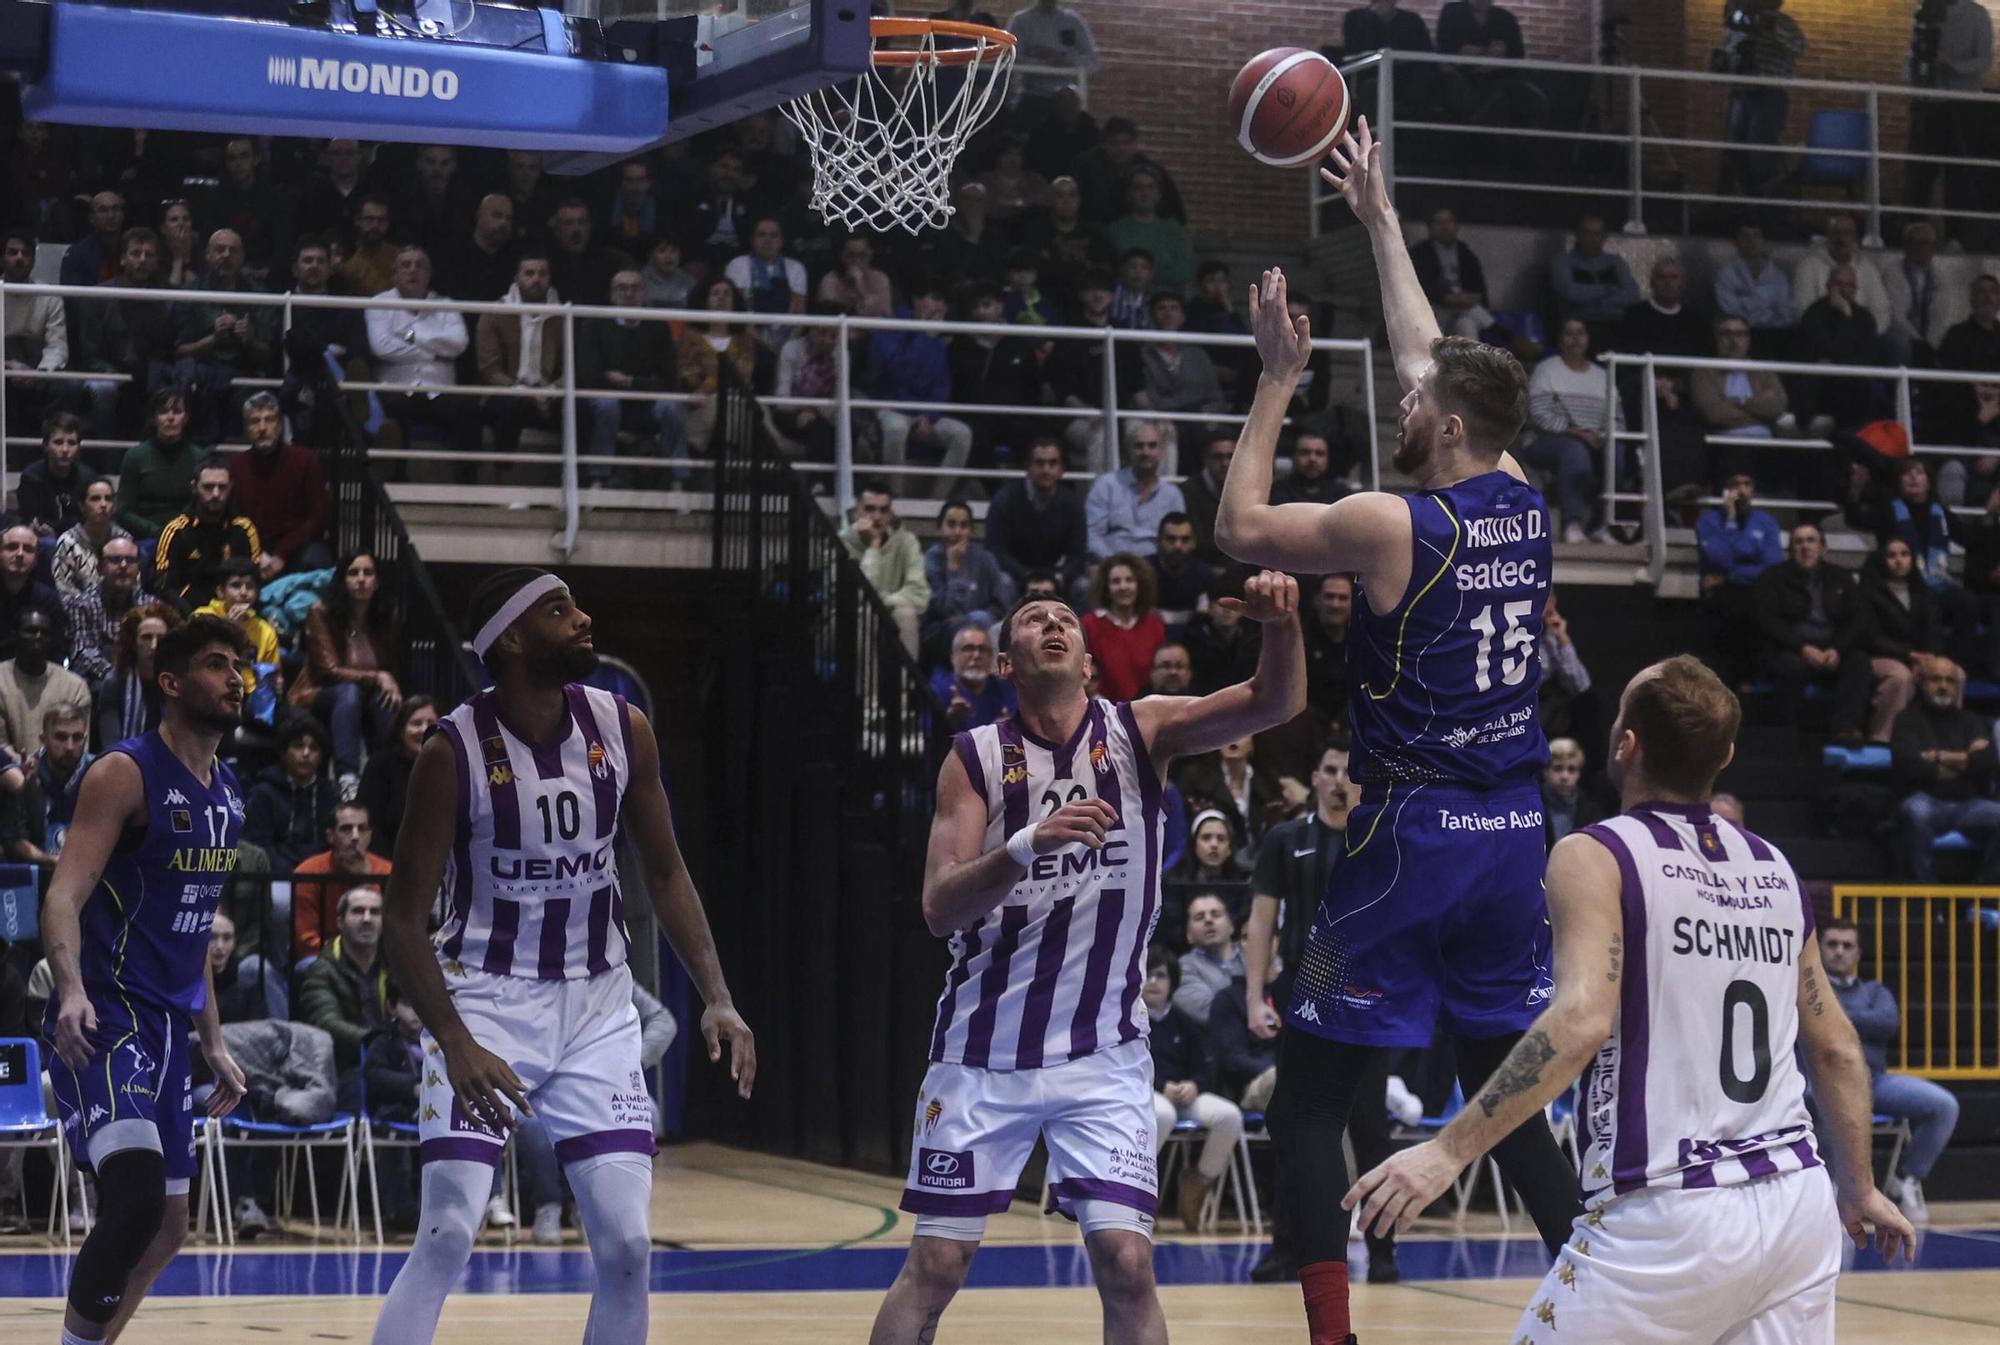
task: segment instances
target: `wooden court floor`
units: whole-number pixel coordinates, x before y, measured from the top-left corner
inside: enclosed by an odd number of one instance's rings
[[[894,1210],[900,1183],[891,1179],[694,1144],[662,1154],[655,1187],[656,1283],[689,1290],[654,1294],[651,1340],[699,1345],[848,1345],[865,1340],[876,1305],[910,1232],[910,1219]],[[1938,1262],[1978,1267],[1850,1274],[1842,1280],[1839,1340],[1844,1345],[2000,1345],[2000,1204],[1935,1205]],[[1078,1283],[1074,1228],[1021,1203],[989,1223],[989,1246],[1020,1287],[967,1289],[947,1315],[939,1339],[952,1345],[1012,1345],[1095,1341],[1101,1337],[1095,1293]],[[1497,1222],[1483,1215],[1459,1231],[1443,1220],[1414,1232],[1407,1267],[1420,1240],[1469,1239],[1451,1277],[1355,1288],[1356,1326],[1364,1342],[1505,1341],[1535,1280],[1482,1273],[1498,1261]],[[374,1292],[252,1293],[257,1275],[231,1277],[231,1293],[166,1293],[152,1298],[125,1339],[135,1345],[216,1345],[220,1342],[369,1341],[380,1301]],[[587,1303],[585,1277],[569,1292],[510,1292],[548,1266],[582,1267],[582,1245],[572,1232],[563,1254],[519,1244],[509,1253],[491,1233],[483,1243],[480,1291],[454,1296],[436,1338],[440,1345],[536,1345],[580,1339]],[[1265,1345],[1304,1339],[1296,1285],[1168,1283],[1161,1290],[1173,1340],[1192,1345]],[[300,1239],[276,1252],[297,1266],[362,1265],[360,1283],[373,1290],[393,1274],[395,1258],[325,1240],[314,1247]],[[0,1298],[0,1342],[54,1341],[59,1300],[40,1297]],[[1167,1234],[1162,1253],[1198,1262],[1209,1252],[1238,1268],[1250,1253],[1233,1234],[1206,1240]],[[45,1244],[9,1238],[0,1253],[54,1264]],[[227,1254],[197,1245],[192,1249],[212,1281]],[[268,1243],[238,1263],[281,1266]],[[738,1291],[712,1292],[707,1285],[723,1275]],[[797,1288],[846,1280],[860,1287]]]

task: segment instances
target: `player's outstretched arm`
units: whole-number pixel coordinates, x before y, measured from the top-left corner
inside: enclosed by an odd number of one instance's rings
[[[1321,176],[1341,193],[1369,233],[1380,280],[1385,320],[1399,383],[1406,394],[1419,384],[1432,363],[1431,347],[1441,334],[1433,309],[1418,280],[1381,167],[1381,150],[1365,117],[1361,117],[1354,132],[1344,133],[1329,152],[1340,171],[1322,167]]]
[[[81,1069],[91,1057],[89,1034],[96,1028],[96,1017],[81,980],[81,913],[129,821],[145,816],[143,777],[138,764],[124,752],[111,752],[94,763],[82,781],[73,823],[44,898],[41,916],[44,946],[51,965],[58,1005],[55,1044],[58,1055],[73,1069]]]
[[[412,772],[403,824],[400,830],[384,903],[382,949],[398,986],[443,1053],[450,1082],[465,1115],[504,1134],[514,1124],[502,1095],[524,1114],[531,1114],[524,1085],[506,1062],[474,1041],[454,1006],[428,936],[427,917],[442,882],[446,856],[456,837],[459,800],[457,769],[450,740],[440,731],[423,744]]]
[[[1299,573],[1371,573],[1389,557],[1407,552],[1411,541],[1406,506],[1397,498],[1375,491],[1349,496],[1330,506],[1301,503],[1275,505],[1270,502],[1276,448],[1289,404],[1310,355],[1309,318],[1290,319],[1283,270],[1273,267],[1251,287],[1249,299],[1253,330],[1263,367],[1253,405],[1226,478],[1216,520],[1216,542],[1232,559]]]
[[[1818,1133],[1832,1151],[1828,1156],[1842,1222],[1858,1249],[1869,1245],[1871,1224],[1876,1248],[1885,1261],[1892,1261],[1899,1251],[1907,1261],[1914,1257],[1914,1230],[1897,1206],[1876,1188],[1871,1165],[1871,1085],[1868,1067],[1855,1030],[1828,985],[1816,939],[1807,937],[1799,959],[1799,1040],[1804,1064],[1820,1114]]]
[[[1213,751],[1229,743],[1290,721],[1306,707],[1306,666],[1298,614],[1298,586],[1292,575],[1266,570],[1246,581],[1244,599],[1221,599],[1263,626],[1260,660],[1252,678],[1202,697],[1149,697],[1132,703],[1132,711],[1156,767],[1163,777],[1168,764],[1176,758]]]
[[[1098,849],[1118,817],[1110,805],[1095,797],[1066,804],[1039,823],[1031,822],[1002,845],[987,849],[988,804],[973,785],[956,751],[948,755],[940,772],[935,813],[927,853],[921,906],[928,929],[942,938],[984,916],[1003,901],[1024,874],[1033,857],[1078,843]]]
[[[1551,853],[1546,882],[1555,958],[1555,985],[1550,1007],[1539,1017],[1473,1099],[1434,1140],[1400,1152],[1359,1179],[1343,1199],[1345,1209],[1361,1207],[1360,1228],[1378,1234],[1405,1231],[1463,1170],[1569,1087],[1612,1032],[1625,956],[1619,870],[1610,850],[1588,835],[1571,835]]]
[[[625,802],[626,829],[645,863],[649,900],[673,951],[687,970],[706,1006],[700,1024],[711,1062],[721,1062],[726,1045],[730,1072],[740,1097],[750,1098],[756,1073],[755,1036],[736,1009],[721,967],[702,902],[679,850],[661,773],[659,750],[650,722],[635,708],[627,706],[633,745],[632,776]]]

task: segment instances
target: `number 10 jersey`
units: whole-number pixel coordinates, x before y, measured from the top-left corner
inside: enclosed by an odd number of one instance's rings
[[[1357,587],[1348,653],[1353,754],[1350,775],[1366,789],[1421,782],[1487,790],[1533,781],[1547,761],[1547,745],[1537,716],[1542,615],[1552,580],[1552,550],[1544,501],[1536,489],[1498,470],[1408,497],[1413,538],[1412,568],[1404,597],[1392,611],[1379,615],[1366,603],[1366,575]]]
[[[491,690],[475,695],[439,723],[456,760],[458,791],[456,831],[444,878],[450,909],[436,940],[440,960],[494,974],[567,981],[593,976],[627,962],[629,939],[622,913],[616,847],[621,804],[631,775],[632,745],[629,714],[623,696],[573,683],[565,688],[566,726],[556,741],[530,742],[505,720]]]
[[[1810,904],[1788,860],[1759,838],[1713,815],[1705,805],[1647,804],[1584,831],[1610,851],[1620,867],[1623,941],[1619,1007],[1613,1032],[1582,1079],[1579,1107],[1584,1202],[1591,1207],[1639,1187],[1694,1189],[1738,1184],[1780,1172],[1820,1166],[1794,1051],[1798,1036],[1798,956],[1815,934]]]

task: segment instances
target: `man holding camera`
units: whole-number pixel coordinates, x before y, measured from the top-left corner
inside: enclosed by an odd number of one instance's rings
[[[1925,160],[1985,157],[1985,109],[1977,102],[1954,99],[1917,100],[1911,105],[1910,154],[1926,157],[1909,162],[1906,171],[1906,201],[1910,206],[1928,211],[1939,176],[1943,179],[1943,207],[1948,212],[1980,210],[1983,170]],[[1913,87],[1958,92],[1978,92],[1994,58],[1994,30],[1988,10],[1975,0],[1921,0],[1914,17],[1906,77]],[[1983,245],[1984,228],[1975,221],[1947,217],[1946,233],[1971,247]]]
[[[1799,24],[1781,12],[1784,0],[1726,0],[1723,7],[1725,38],[1710,60],[1716,73],[1789,80],[1808,45]],[[1732,144],[1777,145],[1783,137],[1789,109],[1789,91],[1780,85],[1731,85],[1726,137]],[[1719,194],[1765,197],[1784,168],[1781,156],[1770,152],[1732,151],[1724,155]]]

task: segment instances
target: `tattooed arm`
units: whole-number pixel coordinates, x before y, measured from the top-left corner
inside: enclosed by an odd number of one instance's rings
[[[1858,1248],[1868,1244],[1867,1225],[1872,1224],[1878,1251],[1887,1262],[1900,1250],[1906,1260],[1913,1258],[1913,1231],[1898,1208],[1876,1189],[1871,1166],[1871,1080],[1858,1036],[1832,992],[1824,971],[1816,938],[1808,938],[1799,956],[1799,1038],[1801,1054],[1819,1110],[1818,1136],[1825,1147],[1842,1221]]]
[[[1404,1231],[1468,1164],[1474,1162],[1568,1087],[1603,1044],[1612,1029],[1624,967],[1624,940],[1618,864],[1601,842],[1576,833],[1552,851],[1546,880],[1555,956],[1555,991],[1549,1006],[1517,1044],[1467,1107],[1432,1141],[1402,1151],[1357,1181],[1342,1202],[1347,1209],[1363,1206],[1359,1221],[1365,1231]]]

